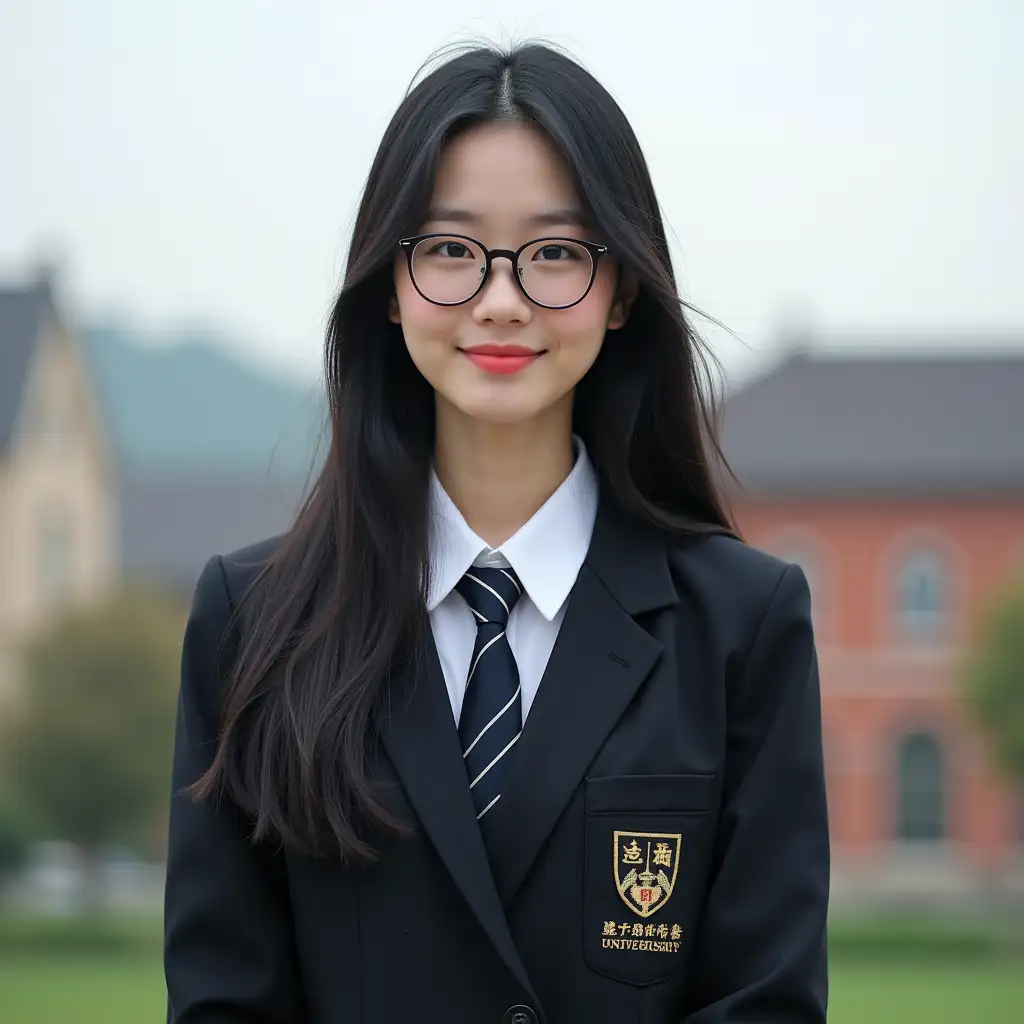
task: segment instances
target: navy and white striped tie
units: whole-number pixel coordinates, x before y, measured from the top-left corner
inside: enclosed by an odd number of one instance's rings
[[[500,799],[501,787],[522,728],[522,706],[519,672],[505,632],[509,617],[522,592],[522,585],[512,569],[471,567],[456,586],[474,614],[478,629],[459,722],[459,734],[476,811],[480,823]]]

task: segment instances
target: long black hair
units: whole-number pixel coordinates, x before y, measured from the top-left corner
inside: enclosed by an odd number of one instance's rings
[[[375,857],[375,838],[403,829],[386,808],[371,774],[374,728],[393,671],[416,654],[427,622],[422,582],[428,578],[428,492],[434,437],[434,392],[411,362],[399,328],[387,316],[398,239],[416,232],[426,212],[442,147],[459,131],[494,120],[516,120],[545,133],[564,157],[594,229],[639,288],[627,324],[608,339],[574,395],[574,430],[582,437],[597,472],[602,502],[613,502],[627,515],[675,536],[733,531],[716,485],[718,452],[707,357],[677,291],[660,211],[640,146],[623,112],[605,89],[579,64],[547,45],[529,44],[505,50],[484,46],[456,53],[410,89],[384,134],[368,177],[353,234],[344,282],[329,321],[324,358],[332,434],[325,464],[293,526],[252,584],[243,603],[240,647],[226,699],[221,737],[212,766],[193,789],[199,798],[223,791],[254,819],[254,839],[272,839],[300,852],[364,862]]]

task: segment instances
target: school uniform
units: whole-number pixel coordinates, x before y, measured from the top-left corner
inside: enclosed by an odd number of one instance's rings
[[[388,1024],[421,1020],[473,1024],[815,1024],[825,1021],[829,847],[820,730],[820,698],[807,586],[801,572],[726,536],[672,540],[628,518],[602,495],[582,444],[572,473],[536,516],[495,552],[474,535],[436,480],[432,482],[431,572],[423,656],[395,679],[370,764],[412,834],[381,843],[378,863],[354,869],[249,842],[245,816],[228,804],[195,803],[177,794],[210,764],[228,665],[218,651],[233,606],[276,541],[210,561],[199,580],[185,640],[175,757],[166,903],[165,963],[171,1024]],[[516,690],[493,715],[479,696],[486,669]]]

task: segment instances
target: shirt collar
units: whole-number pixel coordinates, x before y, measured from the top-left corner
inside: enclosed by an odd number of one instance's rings
[[[433,472],[431,478],[430,566],[431,576],[427,593],[427,609],[432,612],[448,595],[473,563],[493,555],[503,556],[515,571],[534,604],[548,621],[552,620],[569,595],[588,551],[597,511],[598,489],[596,474],[581,440],[574,437],[577,452],[575,465],[569,475],[539,510],[511,538],[493,550],[472,530]]]

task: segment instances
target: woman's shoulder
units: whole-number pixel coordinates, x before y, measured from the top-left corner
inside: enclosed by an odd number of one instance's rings
[[[223,555],[217,554],[209,557],[197,581],[183,641],[182,688],[199,713],[208,717],[211,722],[216,717],[230,668],[238,652],[240,638],[239,602],[260,571],[280,546],[282,537],[273,537]]]
[[[712,573],[727,586],[737,585],[745,587],[773,587],[788,569],[797,567],[733,535],[722,533],[710,533],[701,536],[682,539],[669,544],[669,560],[677,567]]]
[[[724,534],[712,534],[669,543],[667,552],[670,571],[680,596],[686,595],[713,615],[730,620],[748,634],[762,622],[770,609],[781,611],[786,618],[808,618],[810,610],[810,597],[804,573],[798,565],[788,563],[735,537]]]
[[[201,572],[196,585],[194,603],[198,606],[219,602],[228,604],[233,610],[236,603],[260,573],[269,563],[285,539],[282,533],[224,554],[211,554]]]

